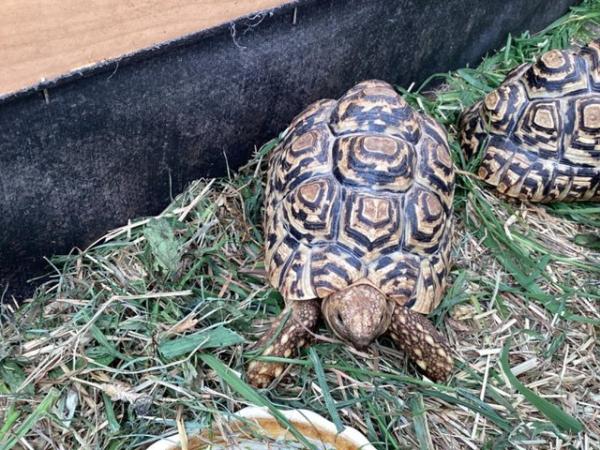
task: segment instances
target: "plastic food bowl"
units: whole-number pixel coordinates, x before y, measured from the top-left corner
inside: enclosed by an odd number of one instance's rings
[[[300,442],[264,408],[256,407],[248,407],[239,411],[235,418],[227,421],[227,426],[222,429],[215,427],[209,430],[188,437],[188,450],[222,450],[226,449],[265,450],[302,449],[304,445]],[[320,450],[376,450],[363,434],[353,428],[346,427],[341,433],[337,433],[335,425],[321,416],[311,411],[299,409],[281,412],[292,425],[310,442]],[[174,435],[157,442],[150,446],[147,450],[182,450],[180,435]]]

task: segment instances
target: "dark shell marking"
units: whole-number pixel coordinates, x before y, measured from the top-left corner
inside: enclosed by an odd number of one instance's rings
[[[449,265],[452,202],[454,186],[454,171],[445,133],[434,121],[413,110],[389,84],[379,81],[367,81],[354,86],[339,101],[323,100],[310,106],[294,120],[271,159],[266,197],[265,221],[266,239],[266,263],[271,284],[288,300],[323,298],[365,278],[395,301],[421,313],[428,313],[440,302],[445,286],[445,280]]]
[[[498,89],[488,94],[485,99],[467,110],[460,119],[462,147],[470,158],[481,150],[482,159],[477,175],[506,195],[539,202],[564,201],[600,201],[600,39],[577,51],[552,50],[542,55],[535,63],[521,66],[511,73]]]

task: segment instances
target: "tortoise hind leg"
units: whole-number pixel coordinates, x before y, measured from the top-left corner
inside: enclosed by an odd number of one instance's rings
[[[316,328],[320,312],[320,301],[316,299],[290,302],[289,307],[284,310],[272,325],[270,330],[257,342],[256,347],[262,347],[267,346],[262,353],[263,356],[289,357],[295,354],[298,349],[308,344],[311,338],[311,334]],[[247,377],[250,383],[257,387],[267,387],[273,379],[280,375],[284,368],[284,364],[260,361],[252,361],[249,365],[247,371]]]
[[[453,367],[453,360],[451,356],[451,351],[446,339],[440,334],[426,317],[401,305],[396,305],[388,332],[396,345],[406,353],[409,357],[423,372],[429,378],[437,382],[446,380],[451,374]]]

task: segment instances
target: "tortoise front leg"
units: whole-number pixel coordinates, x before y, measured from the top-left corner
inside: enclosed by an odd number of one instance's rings
[[[395,344],[409,356],[423,372],[427,377],[437,382],[446,380],[452,372],[453,362],[449,345],[446,339],[440,334],[426,317],[403,306],[396,304],[389,329],[389,333]]]
[[[257,342],[257,347],[267,346],[261,354],[265,356],[289,357],[296,354],[298,349],[308,344],[311,338],[311,334],[316,328],[320,311],[320,300],[309,300],[293,301],[281,314],[273,324],[270,330]],[[252,361],[249,365],[247,371],[247,377],[250,383],[257,387],[267,387],[273,379],[281,374],[284,368],[283,363],[276,363],[260,361]],[[283,319],[287,322],[282,324]]]

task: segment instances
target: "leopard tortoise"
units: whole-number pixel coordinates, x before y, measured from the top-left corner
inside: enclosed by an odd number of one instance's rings
[[[503,83],[462,115],[460,123],[462,146],[468,157],[482,156],[477,175],[505,195],[538,202],[565,201],[600,201],[600,39],[579,50],[552,50],[545,53],[534,63],[521,65],[508,75]]]
[[[340,339],[362,350],[384,332],[433,380],[445,380],[452,370],[453,362],[447,342],[424,316],[438,305],[445,289],[450,260],[452,202],[454,189],[454,170],[444,130],[431,119],[413,110],[389,84],[375,80],[358,83],[338,100],[321,100],[311,105],[293,120],[271,157],[266,192],[264,222],[266,253],[265,262],[269,281],[284,297],[287,307],[258,342],[263,355],[289,357],[310,341],[321,313],[330,327]],[[248,366],[248,380],[256,386],[266,386],[283,371],[284,364],[255,360]]]

